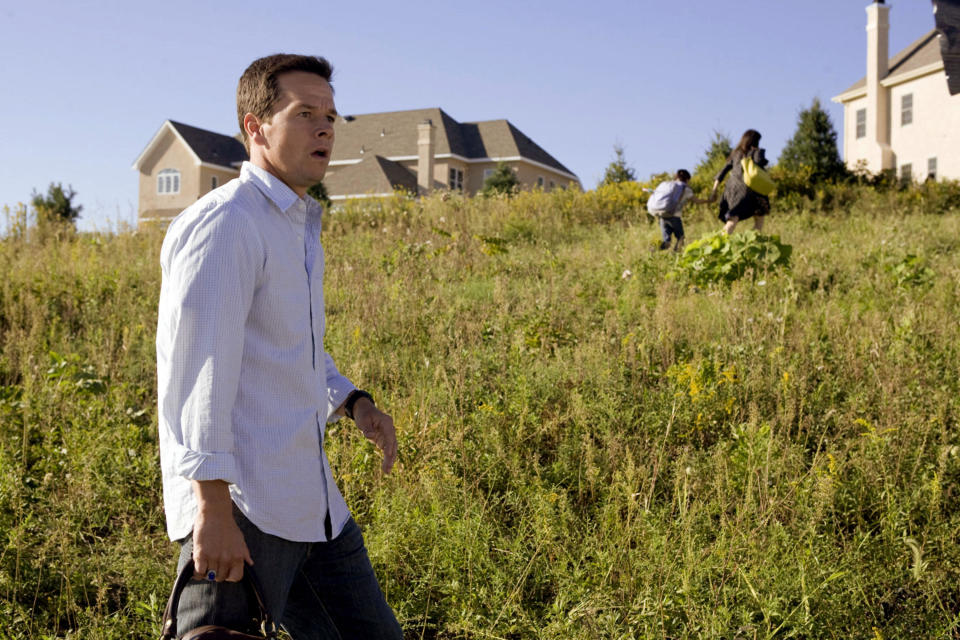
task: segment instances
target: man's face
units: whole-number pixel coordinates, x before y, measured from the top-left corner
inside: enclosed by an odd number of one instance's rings
[[[251,161],[276,176],[302,197],[308,188],[321,181],[327,169],[334,142],[334,122],[337,114],[330,84],[317,74],[293,70],[277,77],[279,98],[269,119],[260,122],[250,113],[243,120],[251,140]]]

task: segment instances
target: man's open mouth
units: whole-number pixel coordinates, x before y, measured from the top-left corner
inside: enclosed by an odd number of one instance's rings
[[[318,158],[325,158],[328,156],[328,152],[324,150],[317,150],[311,153],[311,155]]]

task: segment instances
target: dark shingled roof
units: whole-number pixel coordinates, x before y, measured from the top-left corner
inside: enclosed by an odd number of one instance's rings
[[[327,175],[323,181],[328,193],[332,195],[357,195],[369,193],[381,194],[400,189],[417,194],[417,176],[404,167],[379,155],[365,154],[362,162],[338,167]]]
[[[244,161],[248,160],[248,155],[243,144],[236,138],[213,132],[170,120],[170,123],[203,162],[226,167],[235,167]]]
[[[888,60],[888,73],[882,80],[892,79],[900,75],[906,74],[919,68],[941,61],[940,44],[937,39],[937,30],[932,30]],[[841,93],[841,95],[866,87],[866,78],[865,76]]]
[[[519,156],[548,166],[560,171],[573,175],[571,171],[506,120],[459,123],[439,108],[424,109],[348,116],[337,120],[335,127],[336,140],[331,161],[354,160],[370,153],[387,157],[415,157],[418,153],[418,136],[417,125],[429,119],[435,126],[435,154],[454,154],[470,159]]]

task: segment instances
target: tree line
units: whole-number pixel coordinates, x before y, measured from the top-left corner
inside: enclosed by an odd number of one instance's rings
[[[823,109],[819,99],[815,98],[810,107],[800,112],[795,132],[782,150],[775,170],[779,177],[785,178],[783,186],[790,190],[813,189],[820,185],[841,182],[857,177],[844,164],[840,157],[837,144],[837,133],[827,112]],[[708,187],[725,163],[732,150],[732,142],[728,136],[715,131],[713,138],[710,142],[701,161],[696,165],[690,184],[695,188]],[[614,158],[606,169],[600,185],[612,184],[637,180],[636,172],[627,163],[623,147],[617,143],[614,147]]]

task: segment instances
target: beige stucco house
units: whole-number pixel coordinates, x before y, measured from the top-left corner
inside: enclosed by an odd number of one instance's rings
[[[440,108],[432,108],[340,117],[335,125],[336,141],[324,184],[332,201],[355,197],[390,194],[399,189],[422,194],[439,188],[473,195],[483,187],[484,182],[501,161],[508,164],[516,174],[522,188],[549,190],[560,187],[581,187],[577,176],[508,121],[457,122]]]
[[[171,218],[205,194],[239,175],[239,166],[249,156],[239,139],[168,120],[160,128],[134,163],[133,168],[139,172],[138,222],[147,222]]]
[[[903,179],[921,181],[932,175],[936,178],[960,179],[960,95],[950,95],[937,30],[932,30],[892,57],[888,53],[889,18],[890,8],[882,2],[874,2],[867,7],[867,45],[866,76],[832,100],[844,106],[843,127],[843,156],[848,168],[862,167],[874,173],[892,169]]]
[[[572,172],[506,120],[460,123],[438,108],[339,117],[335,125],[335,145],[324,184],[333,203],[347,198],[392,195],[397,189],[421,195],[437,189],[475,194],[500,161],[507,163],[517,175],[522,188],[550,190],[558,187],[581,186]],[[133,168],[139,172],[139,222],[170,219],[209,191],[239,175],[239,168],[248,155],[238,136],[232,137],[168,120],[160,128],[134,163]]]

